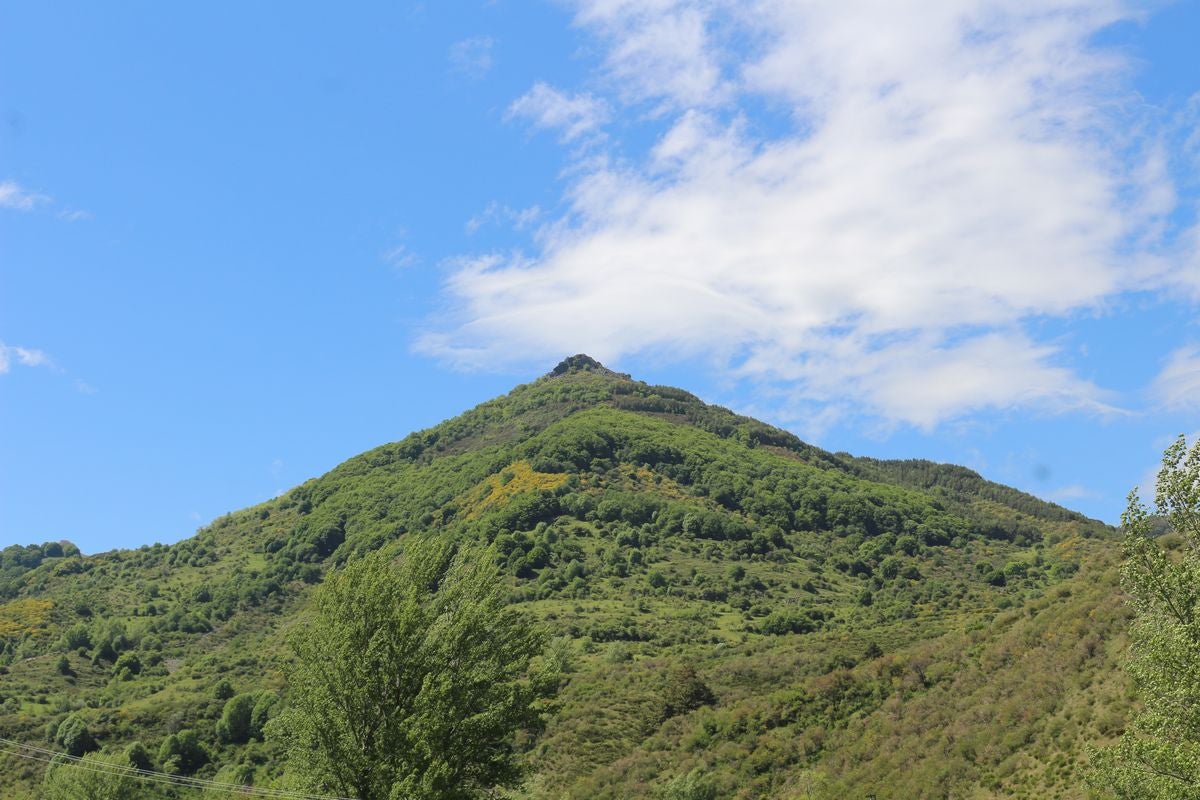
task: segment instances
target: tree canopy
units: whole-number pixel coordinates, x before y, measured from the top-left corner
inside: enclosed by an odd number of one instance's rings
[[[1098,755],[1100,781],[1122,798],[1155,798],[1181,800],[1200,795],[1200,531],[1200,441],[1189,450],[1182,435],[1166,450],[1158,476],[1155,499],[1156,519],[1133,492],[1122,520],[1125,528],[1123,582],[1134,609],[1130,669],[1146,706],[1115,747]],[[1161,520],[1166,520],[1168,533],[1162,534]]]
[[[104,756],[92,753],[85,756],[80,764],[58,763],[51,764],[46,771],[40,796],[46,800],[136,800],[147,800],[157,794],[146,791],[144,784],[128,772],[129,763],[124,757],[117,755]]]
[[[557,685],[556,675],[530,673],[531,662],[544,646],[543,633],[506,604],[491,553],[478,549],[458,549],[433,541],[412,544],[398,565],[379,552],[366,555],[332,574],[316,594],[314,619],[298,628],[290,642],[296,657],[286,709],[268,727],[268,736],[282,741],[288,750],[288,768],[305,788],[370,800],[466,800],[518,782],[522,773],[514,738],[519,731],[536,731],[541,725],[541,702]]]

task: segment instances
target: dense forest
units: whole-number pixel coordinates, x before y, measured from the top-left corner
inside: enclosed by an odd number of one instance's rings
[[[468,548],[500,575],[505,606],[536,622],[545,644],[530,669],[552,668],[554,685],[533,723],[509,743],[524,775],[510,794],[521,798],[1086,797],[1089,749],[1117,739],[1137,708],[1130,681],[1119,667],[1130,616],[1119,587],[1120,548],[1112,528],[957,467],[918,461],[881,461],[822,451],[779,429],[705,403],[681,389],[647,385],[576,355],[544,377],[432,428],[367,452],[266,503],[226,515],[182,542],[85,556],[65,541],[0,551],[0,739],[145,769],[257,787],[291,788],[286,738],[270,735],[297,706],[294,635],[319,613],[313,598],[326,579],[374,554],[401,556],[419,539]],[[0,753],[0,795],[42,797],[65,768]],[[199,790],[158,786],[162,796],[195,797]]]

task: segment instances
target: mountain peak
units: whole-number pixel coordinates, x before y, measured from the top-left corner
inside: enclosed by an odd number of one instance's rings
[[[549,373],[549,377],[560,376],[580,372],[593,372],[601,374],[629,379],[630,375],[612,371],[595,359],[585,354],[575,354],[564,359]]]

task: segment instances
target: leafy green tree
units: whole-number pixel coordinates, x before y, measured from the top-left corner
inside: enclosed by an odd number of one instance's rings
[[[41,797],[46,800],[147,800],[158,795],[151,794],[137,777],[120,769],[127,766],[123,756],[105,756],[98,754],[87,754],[78,765],[63,761],[57,761],[48,767],[43,783]]]
[[[271,691],[262,691],[255,695],[256,699],[251,713],[250,724],[250,738],[262,741],[264,734],[264,730],[269,720],[274,714],[279,702],[278,697]]]
[[[88,627],[85,623],[79,622],[71,626],[63,635],[61,642],[62,646],[68,650],[75,651],[81,648],[90,648],[92,644],[90,634]]]
[[[125,748],[124,755],[129,765],[137,769],[145,770],[149,771],[154,769],[154,765],[148,752],[144,746],[140,741],[134,741]]]
[[[163,741],[158,754],[158,759],[164,771],[174,774],[190,775],[210,761],[210,755],[201,743],[197,733],[190,729],[184,729],[175,734],[171,734]]]
[[[253,732],[252,725],[253,712],[258,697],[250,692],[234,696],[225,702],[222,715],[216,726],[217,737],[225,742],[241,744],[249,740]]]
[[[706,778],[701,769],[697,768],[686,774],[678,776],[669,783],[665,788],[662,796],[664,800],[716,800],[717,794],[716,789],[710,780]]]
[[[289,770],[310,790],[352,796],[364,800],[460,800],[489,796],[496,787],[516,785],[522,773],[514,742],[517,732],[540,730],[542,702],[557,686],[557,674],[530,673],[531,660],[544,646],[544,634],[505,602],[505,593],[494,566],[494,554],[429,542],[412,544],[398,568],[380,553],[370,554],[331,574],[315,596],[315,619],[298,628],[290,642],[296,656],[285,710],[268,725],[268,738],[280,740],[287,749]]]
[[[1122,798],[1159,798],[1163,800],[1180,800],[1200,796],[1200,441],[1189,450],[1182,435],[1166,450],[1158,477],[1155,501],[1157,520],[1141,502],[1135,489],[1123,517],[1125,559],[1121,575],[1134,609],[1130,669],[1146,706],[1114,747],[1096,754],[1096,781]],[[1156,535],[1164,518],[1170,530],[1183,539],[1186,545],[1171,552]]]
[[[701,680],[692,666],[685,664],[671,671],[663,688],[663,706],[662,715],[664,719],[680,714],[686,713],[706,705],[714,704],[716,698],[710,687]]]
[[[55,734],[55,742],[62,746],[69,755],[78,757],[99,748],[83,719],[75,714],[71,714],[60,723]]]
[[[122,680],[127,680],[141,672],[143,668],[142,662],[135,652],[127,652],[121,654],[114,663],[112,670],[113,674]]]

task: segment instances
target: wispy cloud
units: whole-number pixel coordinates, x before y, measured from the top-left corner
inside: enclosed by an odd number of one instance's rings
[[[590,94],[566,94],[542,82],[538,82],[525,94],[512,103],[508,110],[507,117],[525,119],[535,128],[559,130],[561,142],[570,142],[595,131],[608,121],[610,112],[607,102]]]
[[[0,208],[22,212],[29,212],[54,205],[54,199],[48,195],[36,192],[25,188],[11,178],[0,182]],[[55,215],[58,219],[68,222],[75,222],[92,218],[92,214],[86,210],[62,208]]]
[[[1167,359],[1163,368],[1154,380],[1151,391],[1154,398],[1162,408],[1169,410],[1180,410],[1184,411],[1200,409],[1200,348],[1195,345],[1186,345],[1174,351]]]
[[[408,231],[400,227],[394,232],[395,242],[380,254],[380,258],[389,266],[397,270],[402,270],[418,265],[421,260],[419,256],[407,243]]]
[[[534,224],[542,216],[542,210],[536,205],[518,209],[492,200],[483,211],[468,220],[465,226],[467,233],[473,234],[483,227],[489,224],[507,224],[518,230],[523,230]]]
[[[25,212],[31,211],[40,206],[50,202],[50,197],[30,191],[22,187],[15,181],[9,179],[0,182],[0,208]]]
[[[598,117],[583,112],[602,103],[632,105],[660,120],[662,134],[644,158],[575,156],[563,218],[540,227],[534,253],[490,253],[460,258],[445,287],[454,316],[433,321],[417,347],[468,369],[581,351],[609,359],[640,352],[706,357],[785,391],[795,400],[926,428],[974,411],[1017,407],[1114,413],[1114,399],[1072,369],[1070,354],[1031,335],[1029,321],[1092,312],[1126,291],[1178,280],[1170,259],[1164,229],[1178,202],[1152,125],[1132,115],[1123,57],[1092,45],[1095,32],[1133,13],[1117,2],[957,0],[914,5],[877,0],[824,4],[587,0],[576,4],[576,23],[603,47],[602,72],[588,79],[607,96],[575,95],[537,83],[509,112],[580,137]]]
[[[1076,500],[1089,499],[1100,497],[1099,493],[1080,484],[1073,484],[1061,487],[1051,492],[1047,495],[1048,499],[1057,502],[1067,502]]]
[[[383,261],[390,266],[397,269],[402,269],[414,266],[419,262],[418,256],[409,249],[404,243],[394,245],[382,254]]]
[[[494,40],[487,36],[476,36],[459,41],[451,45],[449,52],[450,67],[456,72],[472,79],[480,79],[489,72],[494,65],[494,58],[493,54]]]
[[[722,3],[663,0],[585,0],[576,3],[578,24],[596,35],[606,46],[605,73],[615,92],[627,102],[652,100],[661,104],[665,110],[715,106],[734,96],[734,90],[722,69],[722,61],[737,57],[719,45],[720,33],[731,28],[719,24],[716,15]],[[740,10],[730,2],[733,11],[749,19],[773,4],[744,4]]]
[[[53,367],[53,362],[47,354],[41,350],[9,345],[0,342],[0,374],[7,374],[13,365],[17,365],[29,367]]]

